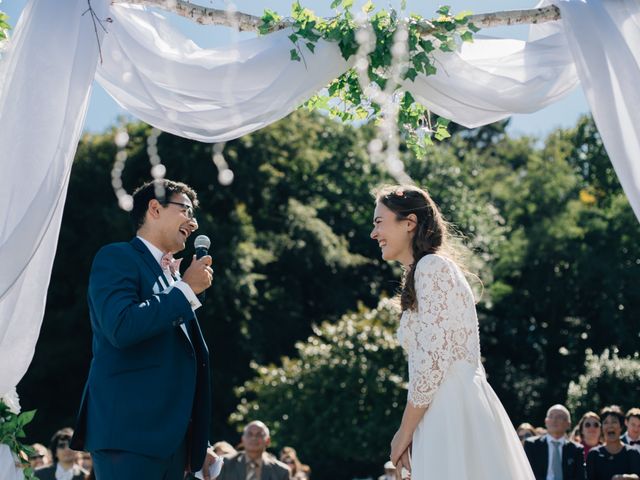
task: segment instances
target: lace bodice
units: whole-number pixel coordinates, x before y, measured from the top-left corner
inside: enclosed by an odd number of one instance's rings
[[[403,312],[397,334],[400,343],[408,354],[409,376],[408,399],[413,405],[420,407],[429,407],[435,393],[444,380],[451,366],[458,361],[465,361],[476,367],[480,362],[480,352],[477,315],[472,291],[460,269],[450,260],[438,255],[433,254],[422,257],[416,265],[415,278],[415,286],[417,298],[417,310],[407,310]]]

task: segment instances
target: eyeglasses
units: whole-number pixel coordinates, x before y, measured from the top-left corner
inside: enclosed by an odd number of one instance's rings
[[[594,422],[585,421],[583,424],[584,427],[589,428],[599,428],[601,423],[596,421]]]
[[[180,206],[185,210],[183,210],[186,214],[189,219],[193,219],[194,217],[194,211],[192,206],[184,203],[170,201],[166,201],[165,204],[171,204],[179,206]]]

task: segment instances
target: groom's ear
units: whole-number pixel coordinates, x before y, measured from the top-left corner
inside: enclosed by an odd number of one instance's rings
[[[156,218],[159,216],[160,208],[162,207],[160,203],[157,199],[154,198],[149,201],[147,209],[147,214],[151,215],[152,218]]]

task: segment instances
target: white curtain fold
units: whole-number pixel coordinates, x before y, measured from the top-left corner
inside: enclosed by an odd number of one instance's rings
[[[640,218],[640,2],[636,0],[590,0],[586,1],[562,0],[557,3],[560,8],[568,44],[577,70],[580,81],[602,140],[620,182],[637,218]]]
[[[294,47],[288,36],[293,32],[286,30],[216,49],[202,49],[171,26],[164,17],[136,6],[113,5],[111,9],[113,21],[104,44],[104,62],[98,67],[96,79],[117,102],[130,113],[161,130],[203,142],[221,142],[236,138],[264,127],[284,117],[350,67],[342,57],[336,44],[320,40],[313,54],[302,45],[303,62],[290,61],[289,50]]]
[[[72,161],[84,119],[92,80],[94,76],[123,108],[140,119],[163,130],[195,140],[210,142],[229,141],[281,119],[352,65],[341,57],[337,44],[320,41],[314,54],[302,47],[304,62],[291,62],[289,52],[293,46],[284,31],[217,49],[202,49],[172,27],[160,14],[137,6],[110,5],[108,0],[92,1],[100,19],[111,18],[103,44],[104,63],[96,68],[98,53],[93,23],[89,15],[80,16],[87,6],[86,0],[30,0],[15,30],[10,47],[0,62],[0,162],[3,174],[0,178],[0,265],[4,266],[0,282],[0,394],[16,385],[31,361],[41,322]],[[562,98],[576,86],[582,84],[606,148],[636,215],[640,218],[640,44],[640,0],[556,0],[562,12],[562,21],[532,26],[529,42],[480,37],[451,54],[438,54],[438,73],[403,85],[434,112],[471,128],[516,114],[536,111]]]
[[[0,265],[4,266],[0,280],[0,393],[8,391],[18,383],[31,362],[43,317],[47,291],[56,248],[71,167],[84,120],[98,57],[97,42],[91,15],[82,13],[87,9],[87,0],[67,0],[63,2],[32,0],[26,7],[17,25],[11,42],[0,63],[0,145],[2,173],[0,177]],[[98,18],[106,18],[107,0],[92,2]]]

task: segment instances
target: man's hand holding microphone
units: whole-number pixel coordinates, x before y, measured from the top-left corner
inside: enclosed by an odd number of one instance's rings
[[[181,280],[188,284],[195,294],[199,296],[200,301],[204,302],[204,291],[211,286],[213,277],[213,271],[211,267],[212,263],[212,258],[208,253],[209,248],[211,243],[209,238],[204,235],[199,235],[194,241],[194,245],[196,253],[190,265],[184,273]]]

